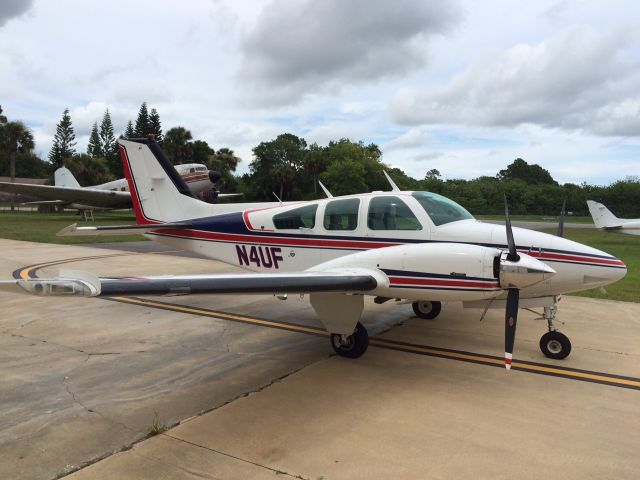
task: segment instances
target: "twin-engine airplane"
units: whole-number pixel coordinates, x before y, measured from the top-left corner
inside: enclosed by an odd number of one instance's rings
[[[607,207],[600,203],[591,200],[587,200],[587,204],[595,225],[597,228],[615,232],[636,235],[640,235],[640,218],[636,219],[625,219],[619,218],[612,213]]]
[[[54,177],[55,185],[40,185],[4,182],[0,182],[0,191],[8,193],[22,194],[44,199],[40,201],[28,202],[33,205],[41,204],[58,205],[80,210],[101,209],[125,209],[133,207],[129,190],[128,181],[124,178],[93,186],[82,187],[70,171],[65,166],[55,170]],[[199,193],[214,188],[221,175],[216,171],[210,170],[204,165],[192,163],[188,164],[175,165],[175,169],[193,193]],[[222,198],[240,194],[222,194],[218,193],[216,198]]]
[[[546,357],[564,359],[572,349],[568,338],[555,329],[558,295],[613,283],[626,275],[626,264],[609,254],[572,241],[535,231],[511,227],[505,204],[506,226],[481,223],[457,203],[434,193],[400,191],[390,178],[393,191],[334,197],[307,202],[210,205],[195,198],[153,139],[118,140],[138,225],[115,227],[67,227],[62,234],[141,232],[173,248],[190,250],[201,255],[249,269],[256,273],[114,278],[98,278],[88,274],[68,273],[57,279],[18,280],[5,282],[5,288],[41,295],[112,296],[132,295],[250,293],[309,294],[310,302],[330,336],[332,346],[339,355],[354,358],[363,355],[369,343],[367,331],[360,321],[366,295],[373,295],[377,304],[393,299],[411,302],[417,317],[434,318],[440,313],[442,301],[463,301],[465,306],[478,308],[505,307],[505,367],[511,366],[518,308],[543,307],[549,331],[541,337],[540,346]]]

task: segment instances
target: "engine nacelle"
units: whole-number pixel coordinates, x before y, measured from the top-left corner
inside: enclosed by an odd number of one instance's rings
[[[314,267],[311,271],[324,271],[352,269],[364,269],[374,272],[378,285],[375,291],[369,293],[384,297],[418,300],[461,300],[466,301],[491,299],[504,292],[499,280],[499,262],[502,251],[498,249],[469,244],[449,243],[421,243],[373,249],[338,258]]]

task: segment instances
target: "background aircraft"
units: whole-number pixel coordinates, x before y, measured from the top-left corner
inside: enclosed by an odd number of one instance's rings
[[[54,177],[55,185],[38,185],[4,182],[0,182],[0,191],[11,193],[27,195],[43,199],[44,200],[27,203],[38,205],[42,204],[55,205],[82,210],[101,209],[124,209],[132,207],[131,198],[127,180],[123,178],[95,186],[81,187],[71,172],[64,166],[55,171]],[[175,169],[193,193],[204,192],[215,188],[214,184],[220,179],[220,172],[209,170],[205,165],[197,164],[176,165]],[[221,194],[216,192],[216,198],[222,198],[236,196],[241,194]]]
[[[440,313],[442,301],[462,301],[467,308],[505,308],[505,367],[511,366],[518,308],[542,307],[549,331],[540,338],[540,348],[547,357],[562,359],[571,353],[570,340],[556,329],[557,296],[612,283],[627,274],[624,263],[609,254],[567,239],[531,230],[512,228],[505,201],[505,226],[478,222],[464,208],[443,196],[427,192],[403,192],[391,181],[392,191],[334,197],[306,202],[210,205],[196,199],[156,143],[152,139],[118,140],[126,177],[129,183],[137,225],[104,227],[67,227],[62,234],[145,233],[163,243],[248,269],[256,273],[145,277],[99,278],[87,273],[62,273],[60,278],[0,282],[0,288],[42,295],[69,295],[90,296],[237,293],[309,294],[310,302],[330,336],[332,346],[339,355],[356,359],[366,351],[370,339],[364,326],[359,322],[364,306],[363,294],[374,296],[377,304],[397,298],[412,302],[415,315],[432,319]]]
[[[587,204],[591,215],[597,228],[622,233],[636,235],[640,235],[640,219],[624,219],[616,217],[607,207],[600,203],[591,200],[587,200]]]

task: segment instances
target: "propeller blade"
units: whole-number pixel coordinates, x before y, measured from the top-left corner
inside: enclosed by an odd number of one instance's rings
[[[505,366],[508,371],[511,368],[515,337],[516,325],[517,321],[519,298],[519,289],[513,288],[509,288],[507,298],[505,314]]]
[[[563,203],[560,215],[559,223],[558,224],[556,236],[561,237],[563,237],[564,227],[565,209],[566,199],[563,199]]]
[[[508,254],[507,259],[511,261],[518,261],[520,257],[519,256],[516,249],[510,219],[506,194],[504,195],[505,211],[505,222],[507,239],[508,247]]]

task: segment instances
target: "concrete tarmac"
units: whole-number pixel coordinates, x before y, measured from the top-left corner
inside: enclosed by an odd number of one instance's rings
[[[637,449],[640,445],[640,390],[500,368],[372,346],[362,359],[349,360],[334,356],[326,338],[196,314],[204,308],[241,316],[316,327],[320,326],[307,302],[295,297],[283,302],[270,296],[197,296],[161,298],[177,307],[172,311],[99,299],[48,299],[0,294],[0,364],[4,367],[0,385],[0,478],[55,478],[83,467],[70,478],[271,478],[278,475],[299,478],[535,478],[550,475],[566,478],[633,478],[640,468]],[[536,345],[546,326],[527,311],[520,312],[515,356],[518,360],[624,376],[640,381],[640,305],[564,296],[559,313],[574,350],[566,361],[545,360]],[[503,313],[491,310],[483,322],[478,322],[480,312],[449,303],[435,321],[415,319],[409,305],[367,303],[363,321],[372,335],[386,340],[500,356],[503,342]],[[0,240],[0,276],[9,278],[13,270],[42,262],[96,256],[60,266],[104,275],[229,272],[234,268],[214,261],[163,254],[119,252],[85,247],[48,245]],[[54,275],[57,266],[38,270],[38,276]],[[159,434],[140,442],[153,430]]]

